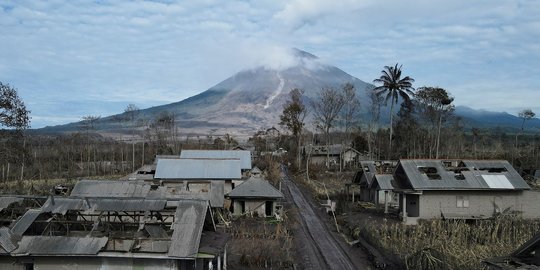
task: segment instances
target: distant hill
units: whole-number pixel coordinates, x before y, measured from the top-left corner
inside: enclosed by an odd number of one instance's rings
[[[207,90],[195,96],[176,102],[141,110],[138,117],[142,119],[154,120],[162,113],[167,112],[174,114],[176,118],[176,123],[182,133],[209,134],[252,134],[256,131],[274,126],[278,127],[280,113],[291,89],[298,88],[305,90],[306,102],[316,97],[322,87],[339,87],[346,83],[353,83],[361,100],[362,119],[367,123],[370,100],[369,92],[374,86],[352,76],[339,68],[320,62],[316,56],[304,51],[293,49],[290,54],[296,61],[296,65],[281,70],[262,67],[242,71],[228,78]],[[521,126],[521,119],[510,114],[475,110],[464,106],[457,106],[456,115],[463,117],[466,127],[493,128],[497,126],[512,130],[518,130]],[[122,133],[127,131],[126,123],[121,121],[123,114],[101,118],[96,124],[95,129],[101,132]],[[33,132],[44,133],[71,132],[80,130],[80,122],[33,130]],[[540,130],[540,119],[535,119],[526,122],[527,130]],[[381,108],[381,122],[388,123],[389,119],[388,108]]]
[[[523,119],[505,112],[495,112],[483,110],[475,110],[469,107],[463,106],[456,106],[455,114],[463,118],[464,122],[468,125],[466,128],[494,128],[499,127],[505,130],[513,132],[520,131]],[[540,119],[536,118],[525,121],[525,131],[532,132],[540,132]]]

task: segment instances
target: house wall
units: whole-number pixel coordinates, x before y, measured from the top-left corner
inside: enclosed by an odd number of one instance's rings
[[[394,205],[398,203],[396,194],[391,191],[388,191],[387,200],[388,204]],[[379,198],[378,203],[384,205],[385,195],[385,191],[383,190],[377,190]]]
[[[239,216],[240,215],[245,214],[242,212],[241,201],[245,202],[245,212],[249,213],[250,212],[254,214],[257,213],[257,216],[261,217],[265,217],[266,215],[266,201],[264,200],[234,200],[234,210],[233,215]],[[275,210],[275,203],[276,202],[272,201],[272,215],[274,214]]]
[[[323,156],[312,156],[310,157],[312,165],[313,164],[320,164],[325,165],[327,156],[325,155]],[[339,163],[338,157],[334,156],[330,156],[329,161],[330,161],[330,165],[336,164],[340,164]]]
[[[424,219],[441,218],[441,212],[457,216],[477,216],[492,217],[495,212],[495,203],[501,211],[509,207],[512,210],[522,212],[522,216],[526,218],[540,218],[540,192],[532,191],[424,191],[419,200],[419,217]],[[458,196],[465,196],[468,200],[468,207],[457,207]],[[409,205],[411,195],[407,195],[407,204]]]
[[[193,269],[207,269],[207,264],[201,259],[199,264],[203,268],[194,268],[194,261],[186,261],[162,259],[146,259],[124,258],[92,257],[72,257],[62,256],[58,257],[24,257],[18,258],[8,257],[0,259],[0,269],[4,270],[24,270],[24,263],[33,261],[35,270],[100,270],[104,269],[127,270],[160,270]]]

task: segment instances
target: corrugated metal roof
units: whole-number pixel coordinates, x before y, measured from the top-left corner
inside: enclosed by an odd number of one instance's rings
[[[523,179],[507,161],[463,161],[465,170],[461,170],[461,175],[455,173],[452,169],[448,169],[443,166],[443,160],[400,160],[399,166],[403,169],[413,190],[439,190],[443,189],[466,190],[488,190],[493,189],[486,182],[483,175],[504,175],[514,187],[509,189],[530,189]],[[489,172],[485,170],[479,170],[479,168],[501,168],[501,165],[507,171],[499,173],[495,172]],[[421,172],[419,168],[429,168],[429,170],[437,170],[429,174],[439,179],[430,179],[426,173]]]
[[[241,163],[241,169],[248,170],[252,169],[251,156],[251,152],[244,150],[182,150],[180,154],[181,158],[194,158],[217,159],[240,159]]]
[[[229,179],[241,179],[241,168],[239,159],[159,159],[157,165],[155,177],[157,179],[206,179],[210,180]]]
[[[164,228],[160,225],[145,225],[145,229],[149,234],[151,238],[168,238],[168,236]]]
[[[394,190],[394,188],[392,184],[393,178],[394,180],[393,175],[385,174],[376,174],[375,177],[376,184],[377,184],[380,190]]]
[[[283,197],[282,193],[274,187],[267,181],[261,178],[250,178],[243,183],[237,186],[237,187],[227,194],[228,197],[233,198],[270,198],[277,199]]]
[[[22,235],[26,231],[42,212],[41,209],[30,209],[16,222],[11,230],[12,233],[18,235]]]
[[[210,197],[209,199],[211,208],[212,207],[223,207],[224,203],[224,182],[222,181],[211,181],[209,194],[210,192]]]
[[[16,247],[12,241],[11,239],[12,235],[11,231],[6,227],[0,227],[0,245],[5,251],[9,252],[13,251]]]
[[[171,241],[167,240],[152,240],[148,241],[142,240],[140,243],[140,247],[138,251],[140,252],[159,253],[167,253],[170,248]]]
[[[360,175],[354,177],[360,177],[359,181],[358,183],[365,186],[369,188],[372,184],[373,182],[373,178],[376,173],[376,170],[375,161],[362,161],[360,162],[361,170],[358,172]]]
[[[152,199],[141,199],[119,198],[57,198],[55,197],[53,201],[50,197],[42,208],[43,212],[59,213],[64,214],[69,210],[86,211],[156,211],[163,210],[166,205],[166,200]]]
[[[75,237],[53,236],[23,236],[18,248],[12,252],[12,254],[29,255],[96,255],[100,250],[106,246],[108,239],[107,237]]]
[[[17,202],[21,202],[25,199],[23,197],[13,196],[0,196],[0,211],[8,207],[13,203]]]
[[[171,245],[167,254],[172,257],[187,258],[192,258],[196,256],[198,252],[204,222],[208,208],[207,202],[203,201],[191,201],[185,200],[179,202],[175,215],[175,222],[172,224],[173,234],[171,238]]]
[[[150,191],[151,185],[140,182],[128,181],[119,181],[97,180],[81,180],[76,183],[71,193],[71,197],[146,197]]]
[[[251,170],[251,173],[259,174],[263,173],[261,172],[263,171],[256,166]]]

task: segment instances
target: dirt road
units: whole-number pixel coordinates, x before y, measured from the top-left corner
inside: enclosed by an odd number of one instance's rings
[[[329,230],[326,223],[322,220],[320,215],[316,214],[311,203],[305,197],[298,187],[289,177],[285,167],[282,168],[283,190],[286,199],[293,202],[298,207],[298,217],[302,223],[295,233],[297,251],[299,256],[301,257],[300,264],[305,269],[371,269],[370,265],[366,255],[361,249],[348,246],[337,234]]]

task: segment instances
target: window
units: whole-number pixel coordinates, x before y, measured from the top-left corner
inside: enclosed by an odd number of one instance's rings
[[[456,196],[456,204],[457,208],[469,208],[469,197],[467,196]]]

